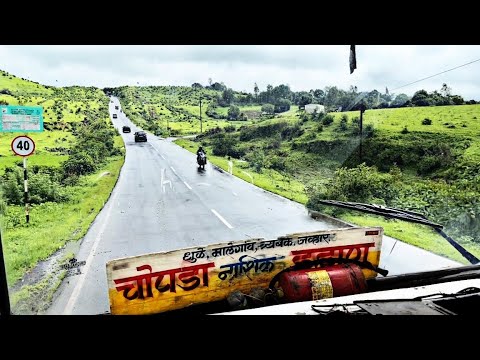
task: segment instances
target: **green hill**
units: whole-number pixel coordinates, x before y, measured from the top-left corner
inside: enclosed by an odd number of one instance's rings
[[[52,94],[52,90],[38,83],[14,76],[5,71],[0,70],[0,100],[2,95],[2,91],[6,90],[11,93],[14,97],[29,96],[29,97],[40,96],[47,96]]]

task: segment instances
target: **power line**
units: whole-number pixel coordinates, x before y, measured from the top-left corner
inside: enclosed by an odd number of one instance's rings
[[[441,72],[424,78],[407,84],[396,88],[388,91],[391,91],[389,92],[396,90],[413,84],[439,75],[456,69],[461,67],[469,65],[476,62],[480,61],[480,59],[475,59],[477,60],[474,60],[465,64],[452,68]]]

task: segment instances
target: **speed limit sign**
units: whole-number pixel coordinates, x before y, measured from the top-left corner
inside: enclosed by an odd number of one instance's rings
[[[16,155],[22,156],[24,157],[32,155],[35,149],[35,144],[33,140],[29,137],[27,136],[16,136],[18,137],[14,138],[11,144],[11,147],[13,151]]]

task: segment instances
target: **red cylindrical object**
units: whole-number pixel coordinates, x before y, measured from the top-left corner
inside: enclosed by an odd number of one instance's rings
[[[340,264],[321,268],[316,268],[304,270],[299,270],[282,273],[279,277],[278,283],[283,292],[283,299],[287,302],[309,301],[367,292],[367,283],[361,268],[355,264]]]

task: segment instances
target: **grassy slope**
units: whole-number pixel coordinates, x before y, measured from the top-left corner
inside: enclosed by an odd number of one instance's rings
[[[90,225],[107,200],[119,174],[120,169],[123,163],[123,157],[111,158],[109,163],[94,174],[84,178],[75,189],[75,195],[69,202],[60,204],[46,203],[33,207],[30,212],[30,225],[24,222],[24,209],[20,206],[10,206],[8,210],[9,215],[7,219],[4,241],[4,251],[6,258],[7,273],[9,284],[12,285],[39,261],[45,259],[50,255],[64,246],[67,241],[78,240],[84,236]],[[109,172],[106,176],[99,177],[103,172]]]
[[[392,109],[367,110],[364,115],[364,124],[372,124],[382,132],[398,134],[405,127],[412,132],[423,132],[452,134],[462,137],[477,137],[474,142],[464,153],[464,158],[474,160],[480,159],[480,142],[478,138],[480,134],[480,105],[474,105],[445,106],[433,107],[416,107]],[[346,112],[347,116],[351,119],[359,114],[358,110],[357,112]],[[426,118],[432,120],[432,125],[422,125],[422,121]],[[343,113],[335,113],[337,121]]]

